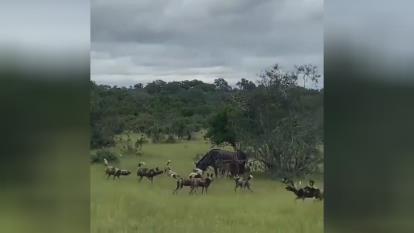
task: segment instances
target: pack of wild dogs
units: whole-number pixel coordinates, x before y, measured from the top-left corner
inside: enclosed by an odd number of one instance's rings
[[[215,177],[231,177],[234,181],[234,191],[240,190],[253,192],[251,186],[253,178],[251,168],[247,162],[247,156],[241,152],[231,152],[218,149],[211,150],[195,164],[195,168],[186,176],[182,176],[173,170],[171,160],[168,160],[163,168],[156,167],[154,168],[148,168],[144,162],[139,162],[137,168],[137,175],[139,183],[145,177],[150,183],[154,183],[154,178],[163,174],[175,180],[176,186],[172,193],[175,194],[186,186],[190,188],[189,194],[195,194],[199,188],[202,194],[207,194],[208,189],[213,182]],[[296,200],[301,199],[310,198],[319,200],[323,200],[323,192],[315,186],[313,180],[309,180],[309,184],[302,188],[301,183],[295,184],[291,179],[283,178],[281,182],[286,185],[285,189],[291,192],[296,196]],[[105,174],[108,180],[112,175],[114,180],[118,179],[122,176],[127,176],[131,174],[131,171],[111,166],[108,161],[104,158],[105,168]]]

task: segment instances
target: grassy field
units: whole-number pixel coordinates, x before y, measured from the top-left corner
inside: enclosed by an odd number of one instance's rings
[[[188,187],[184,188],[178,195],[171,195],[176,183],[173,179],[164,175],[156,177],[152,186],[146,179],[139,183],[136,174],[136,166],[140,160],[145,161],[148,167],[163,167],[167,160],[171,158],[173,169],[182,175],[188,174],[193,167],[193,158],[196,154],[208,152],[210,145],[205,142],[200,140],[183,143],[171,144],[144,144],[142,157],[126,156],[122,158],[119,167],[132,170],[132,174],[127,177],[121,177],[120,181],[107,180],[104,175],[104,165],[91,165],[91,233],[124,233],[128,232],[141,233],[233,233],[262,233],[266,232],[279,233],[323,233],[323,202],[310,200],[295,202],[293,194],[285,191],[281,183],[264,177],[255,177],[252,183],[254,193],[246,192],[234,192],[234,180],[220,178],[214,180],[207,195],[188,195]],[[316,185],[322,186],[321,182]]]

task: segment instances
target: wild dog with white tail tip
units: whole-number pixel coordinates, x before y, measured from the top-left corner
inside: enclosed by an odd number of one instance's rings
[[[106,168],[105,169],[105,173],[107,177],[107,179],[112,175],[115,179],[115,175],[114,177],[116,170],[116,168],[110,165],[109,164],[109,163],[105,157],[104,159],[104,163]]]
[[[235,193],[238,188],[243,189],[247,189],[252,192],[254,191],[250,188],[250,180],[254,178],[253,177],[251,174],[246,178],[244,178],[237,176],[234,178],[235,182],[235,187],[234,192],[235,190]]]

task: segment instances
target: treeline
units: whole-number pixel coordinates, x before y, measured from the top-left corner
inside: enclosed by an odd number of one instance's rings
[[[268,170],[281,175],[289,175],[296,176],[313,172],[320,163],[322,158],[317,148],[323,142],[323,90],[303,88],[304,86],[317,82],[320,75],[315,66],[309,65],[296,66],[293,71],[285,72],[277,65],[260,74],[256,83],[242,78],[235,87],[231,87],[224,79],[217,78],[212,85],[198,80],[165,82],[159,79],[144,86],[140,83],[130,87],[122,87],[98,85],[91,81],[91,125],[92,129],[91,148],[114,146],[114,136],[126,131],[130,131],[144,134],[154,142],[158,142],[175,139],[190,140],[193,133],[203,129],[207,131],[206,136],[214,144],[220,145],[225,144],[231,145],[236,150],[242,150],[247,152],[254,158],[265,165]]]
[[[224,79],[216,79],[215,84],[209,84],[198,80],[165,82],[161,80],[157,80],[146,85],[139,83],[131,87],[121,87],[102,85],[98,85],[91,81],[91,126],[92,130],[91,143],[92,148],[108,147],[114,145],[114,135],[119,134],[125,131],[130,131],[144,134],[151,138],[153,142],[159,142],[173,137],[177,138],[190,140],[193,133],[207,127],[207,121],[216,110],[221,108],[229,99],[232,94],[232,89]]]

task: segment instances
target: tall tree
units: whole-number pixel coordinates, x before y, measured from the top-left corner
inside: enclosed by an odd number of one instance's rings
[[[222,78],[218,78],[214,80],[214,84],[215,84],[217,90],[224,91],[230,91],[231,89],[230,85],[227,82],[227,81]]]
[[[307,64],[303,65],[295,66],[297,76],[302,78],[303,82],[303,87],[306,88],[306,84],[309,80],[310,81],[315,84],[317,84],[321,75],[319,74],[317,66],[310,64]]]
[[[234,117],[230,108],[226,108],[212,116],[208,124],[208,130],[205,137],[210,139],[213,144],[218,145],[228,144],[232,146],[236,151],[238,148],[238,139],[237,141],[235,126],[232,121]]]
[[[247,80],[243,78],[238,82],[235,84],[240,88],[238,89],[245,90],[252,90],[256,88],[256,86],[254,82]]]

